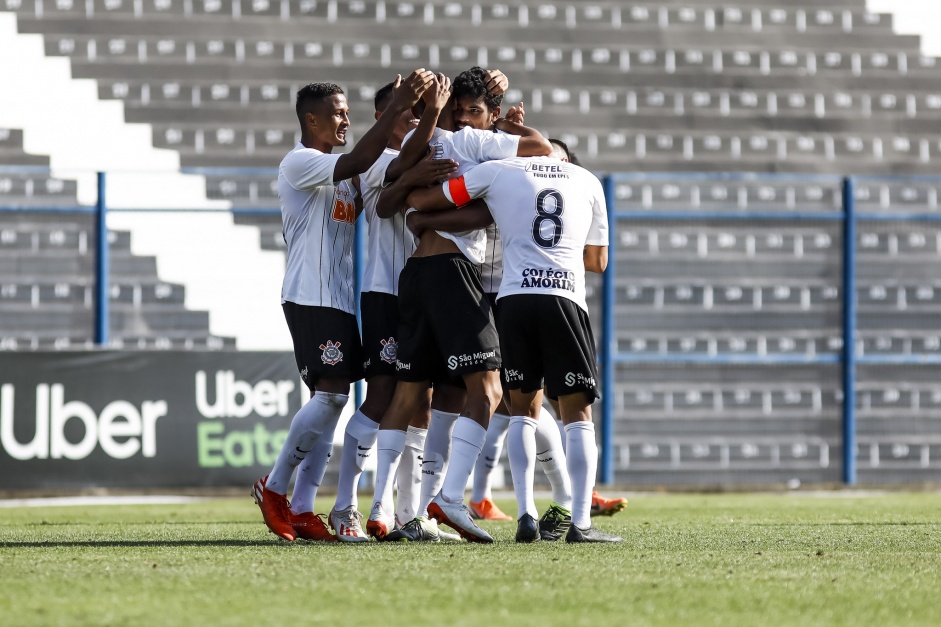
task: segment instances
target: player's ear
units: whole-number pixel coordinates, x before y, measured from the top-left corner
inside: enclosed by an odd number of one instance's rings
[[[501,112],[501,108],[498,106],[491,111],[491,123],[495,123],[497,119],[501,118],[500,117]]]
[[[375,112],[374,113],[374,119],[378,121],[382,114],[382,113],[377,111]]]
[[[316,127],[316,115],[311,111],[306,112],[304,117],[306,125],[311,128]]]

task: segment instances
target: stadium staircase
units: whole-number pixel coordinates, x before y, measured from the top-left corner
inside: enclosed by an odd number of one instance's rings
[[[839,481],[840,365],[800,363],[800,358],[840,354],[842,229],[838,220],[792,220],[788,212],[839,212],[839,180],[820,175],[928,175],[941,173],[941,66],[920,53],[918,37],[893,34],[891,15],[867,12],[863,0],[695,0],[651,2],[414,2],[290,0],[0,0],[22,33],[41,35],[47,57],[68,59],[73,78],[94,81],[99,99],[120,104],[127,123],[150,126],[152,148],[175,152],[184,171],[205,177],[204,201],[249,209],[277,206],[273,175],[255,171],[220,173],[215,168],[273,168],[298,139],[291,99],[307,81],[330,80],[345,86],[353,109],[353,142],[370,125],[375,88],[420,65],[453,75],[474,64],[502,69],[512,81],[506,103],[525,102],[528,123],[567,142],[592,171],[636,173],[616,185],[619,210],[648,214],[618,221],[616,324],[618,352],[636,357],[620,364],[615,388],[617,481],[658,483]],[[941,235],[935,224],[902,219],[862,222],[858,231],[860,355],[935,355],[941,348],[939,262]],[[860,478],[911,482],[941,467],[941,439],[928,422],[941,415],[941,391],[925,366],[862,366],[858,393]],[[937,212],[938,183],[929,179],[860,179],[855,196],[862,212]],[[74,202],[75,182],[29,173],[0,180],[4,203]],[[34,128],[9,125],[0,135],[3,162],[39,166],[48,162],[21,149]],[[243,214],[235,222],[259,228],[260,249],[273,252],[283,249],[278,218]],[[718,355],[791,356],[792,364],[694,363]],[[687,173],[745,172],[753,176],[687,177]],[[151,298],[142,283],[129,289],[140,304]],[[17,299],[44,291],[23,280]],[[749,212],[781,212],[780,219],[748,219]],[[763,179],[769,173],[800,174],[808,178]],[[733,221],[715,214],[730,211],[743,214]],[[596,281],[592,316],[599,321]]]

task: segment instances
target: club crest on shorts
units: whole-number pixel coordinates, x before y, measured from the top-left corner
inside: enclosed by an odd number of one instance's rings
[[[382,346],[380,353],[380,358],[385,362],[391,364],[396,363],[397,355],[397,343],[393,337],[391,337],[387,340],[383,339],[379,341]]]
[[[322,344],[318,347],[323,351],[321,358],[324,364],[329,365],[334,365],[343,360],[343,354],[339,349],[341,343],[337,342],[327,341],[326,345]]]

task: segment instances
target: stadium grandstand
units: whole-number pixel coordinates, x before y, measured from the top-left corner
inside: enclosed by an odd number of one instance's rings
[[[108,345],[112,352],[290,351],[290,340],[278,304],[284,261],[275,167],[299,138],[292,97],[307,82],[327,79],[344,87],[351,103],[351,144],[371,126],[374,91],[397,75],[421,66],[453,76],[473,65],[501,69],[511,81],[504,106],[523,101],[529,125],[566,142],[586,166],[607,181],[612,228],[612,285],[606,290],[600,277],[589,285],[593,324],[613,350],[604,479],[622,485],[824,484],[845,481],[848,462],[863,483],[914,483],[941,479],[941,387],[936,369],[941,360],[941,229],[937,220],[941,167],[941,61],[925,52],[918,35],[897,33],[890,13],[876,12],[862,0],[456,1],[312,0],[0,0],[0,351],[0,360],[33,352],[100,351],[95,342],[95,205],[100,201],[97,172],[106,172],[110,265]],[[857,421],[849,451],[844,451],[847,388]],[[844,367],[854,359],[854,387],[846,388]],[[848,232],[847,203],[857,212]],[[848,301],[857,315],[847,323]]]

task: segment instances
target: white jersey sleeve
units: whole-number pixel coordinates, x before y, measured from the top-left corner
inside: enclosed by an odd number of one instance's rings
[[[607,209],[602,185],[597,178],[592,175],[586,178],[592,178],[595,184],[590,186],[590,192],[592,196],[592,221],[587,235],[586,245],[609,246],[608,222]]]
[[[307,190],[317,187],[333,184],[334,171],[337,162],[342,154],[327,154],[313,150],[294,150],[282,162],[281,169],[286,181],[297,190]]]
[[[476,165],[489,161],[511,158],[517,155],[520,137],[513,135],[469,128],[465,128],[453,134],[451,139],[455,153],[455,159],[460,166],[465,166],[463,171],[459,171],[459,175]]]

